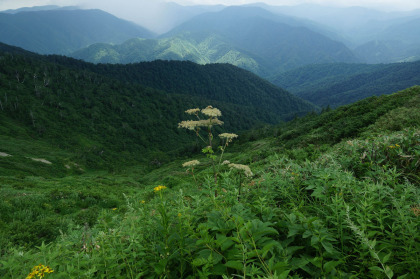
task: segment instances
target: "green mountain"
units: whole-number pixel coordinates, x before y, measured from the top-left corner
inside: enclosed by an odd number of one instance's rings
[[[189,60],[199,63],[230,63],[246,69],[265,77],[281,71],[303,65],[315,63],[340,62],[353,62],[358,61],[350,50],[341,43],[332,40],[325,36],[298,25],[297,20],[292,21],[288,18],[284,18],[257,7],[229,7],[221,11],[202,14],[182,24],[155,40],[131,40],[121,45],[115,46],[100,44],[72,53],[73,57],[96,63],[110,62],[115,63],[127,63],[158,59],[166,59]],[[291,21],[291,25],[286,24],[286,22]]]
[[[31,51],[43,54],[68,54],[76,50],[97,42],[112,43],[120,43],[134,37],[150,37],[154,35],[151,32],[130,22],[118,18],[108,13],[98,10],[73,10],[60,9],[56,10],[26,11],[13,14],[7,13],[0,13],[0,42],[7,44],[18,46]]]
[[[15,172],[1,173],[0,226],[0,278],[34,277],[41,271],[47,277],[78,278],[82,273],[85,278],[134,278],[136,274],[144,278],[157,278],[165,276],[171,278],[233,278],[239,274],[251,278],[308,278],[335,277],[392,278],[396,277],[415,278],[420,268],[416,263],[419,255],[419,209],[420,155],[419,151],[420,121],[420,87],[416,86],[394,94],[371,98],[333,110],[296,119],[280,126],[249,131],[258,137],[251,137],[241,134],[213,154],[202,154],[199,150],[185,158],[172,156],[169,163],[145,172],[142,165],[129,166],[117,174],[95,171],[61,177],[26,176]],[[24,152],[41,152],[47,150],[39,143],[40,151],[25,147],[11,135],[8,142],[0,135],[0,169],[15,163],[12,169],[18,169],[17,159],[25,160]],[[7,156],[3,148],[18,144],[23,157]],[[55,173],[54,165],[31,160],[46,172]],[[221,161],[222,157],[231,164],[211,164]],[[86,67],[77,80],[89,73]],[[151,117],[161,122],[161,115],[156,114]],[[34,144],[34,137],[26,142]],[[121,157],[115,156],[115,165]],[[214,139],[219,131],[213,130]]]
[[[342,63],[334,64],[311,65],[300,68],[278,75],[270,80],[275,84],[286,89],[300,97],[316,104],[322,107],[330,106],[334,107],[354,102],[375,95],[390,94],[396,91],[409,87],[420,84],[420,62],[412,62],[410,63],[380,64],[375,65],[363,64],[346,64]]]
[[[185,110],[194,107],[204,108],[209,104],[224,110],[223,119],[227,124],[222,128],[235,131],[244,130],[263,123],[275,123],[315,109],[316,107],[248,72],[230,65],[211,65],[201,66],[188,62],[177,62],[159,61],[147,63],[126,65],[95,65],[60,56],[39,56],[5,45],[1,45],[0,87],[2,91],[0,117],[3,137],[20,139],[24,141],[32,139],[50,144],[59,149],[74,151],[72,156],[61,160],[81,163],[89,167],[101,167],[112,164],[116,157],[122,165],[135,161],[150,161],[154,159],[165,160],[165,155],[158,152],[167,151],[182,153],[188,149],[191,136],[177,128],[177,123],[183,120]],[[61,161],[61,172],[65,172],[65,162]],[[3,144],[1,152],[11,152]]]
[[[252,54],[236,48],[225,42],[219,35],[211,34],[193,37],[186,34],[164,39],[148,39],[138,38],[129,40],[119,45],[114,45],[99,43],[77,51],[71,54],[71,57],[89,62],[98,63],[121,63],[125,64],[142,61],[165,60],[192,61],[199,64],[218,63],[228,63],[251,71],[260,75],[268,74],[265,71],[262,59]]]
[[[373,36],[372,36],[374,40],[369,41],[355,48],[354,52],[365,61],[369,63],[378,63],[412,61],[420,60],[420,17],[415,18],[409,18],[402,22],[398,22],[377,33]]]

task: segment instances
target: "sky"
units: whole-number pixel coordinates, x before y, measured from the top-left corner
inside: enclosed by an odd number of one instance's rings
[[[158,33],[168,30],[176,19],[168,19],[166,23],[164,20],[167,15],[160,8],[159,4],[162,2],[175,2],[182,5],[212,5],[216,4],[231,5],[239,5],[259,2],[263,2],[270,5],[281,6],[292,6],[307,3],[329,6],[341,7],[358,6],[378,9],[386,11],[406,11],[416,9],[420,9],[420,0],[0,0],[0,11],[10,9],[15,9],[23,7],[28,7],[48,5],[69,6],[77,6],[83,8],[95,8],[103,10],[123,19],[135,22]]]
[[[137,7],[141,5],[151,6],[155,6],[157,2],[176,2],[183,5],[211,5],[215,4],[232,5],[239,5],[260,2],[264,2],[270,5],[296,5],[304,3],[311,3],[323,5],[344,6],[360,6],[372,8],[378,8],[388,10],[405,10],[420,9],[420,0],[174,0],[170,1],[160,0],[0,0],[0,10],[14,9],[22,7],[27,7],[47,5],[56,5],[63,6],[76,5],[102,7],[112,7],[116,9],[123,9],[124,7]]]

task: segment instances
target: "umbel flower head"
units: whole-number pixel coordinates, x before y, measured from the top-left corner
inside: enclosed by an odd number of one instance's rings
[[[221,133],[223,134],[219,134],[219,136],[220,138],[230,140],[238,137],[238,135],[237,134],[229,133]]]
[[[200,112],[200,109],[199,108],[195,108],[193,109],[189,109],[186,111],[184,112],[191,115],[195,115],[199,113],[197,112]]]
[[[201,163],[197,160],[191,160],[193,161],[189,161],[182,164],[183,167],[192,167],[200,164]]]
[[[210,127],[216,125],[223,125],[223,122],[216,118],[212,118],[210,119],[194,121],[191,120],[183,121],[178,124],[178,128],[185,128],[191,130],[195,130],[196,128],[203,127]]]
[[[248,165],[236,164],[232,163],[228,165],[231,168],[233,168],[244,171],[244,174],[248,177],[253,176],[253,174],[251,170]]]
[[[212,107],[212,106],[208,106],[200,111],[202,112],[202,113],[208,116],[213,117],[217,117],[221,116],[221,111],[219,109],[215,108]]]

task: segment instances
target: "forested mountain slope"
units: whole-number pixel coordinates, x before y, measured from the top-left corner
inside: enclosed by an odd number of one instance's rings
[[[95,65],[60,56],[41,56],[8,46],[1,45],[6,51],[1,51],[0,86],[2,92],[0,116],[2,120],[3,134],[10,138],[32,138],[46,141],[60,148],[67,149],[71,148],[78,159],[93,166],[104,164],[112,164],[113,160],[147,160],[153,152],[164,151],[181,152],[189,143],[190,135],[178,129],[177,124],[182,119],[184,111],[192,107],[203,108],[210,104],[224,110],[223,119],[227,124],[222,129],[237,130],[247,129],[262,123],[275,123],[315,109],[314,106],[278,88],[250,73],[229,65],[215,65],[201,66],[188,62],[158,62],[134,65]]]
[[[390,94],[396,91],[420,84],[420,62],[412,62],[410,63],[378,64],[377,65],[361,64],[333,64],[311,65],[296,69],[276,76],[271,79],[273,83],[286,89],[300,97],[323,107],[330,106],[334,107],[351,103],[375,95]]]
[[[146,278],[157,278],[163,275],[173,278],[234,276],[240,274],[251,278],[275,276],[303,278],[338,277],[390,278],[403,276],[414,279],[419,272],[418,257],[419,221],[420,141],[420,87],[414,87],[394,94],[371,98],[333,110],[297,119],[278,128],[249,132],[259,134],[259,139],[242,134],[220,150],[214,142],[215,157],[235,163],[212,165],[214,161],[198,150],[187,157],[171,157],[171,162],[144,173],[142,164],[131,166],[118,173],[93,172],[57,178],[0,173],[1,186],[0,245],[3,249],[0,255],[0,277],[25,277],[41,268],[53,273],[47,275],[73,278],[85,272],[87,279],[110,276],[116,278],[139,274]],[[14,159],[10,157],[0,157],[0,170]],[[52,165],[45,168],[53,172]]]

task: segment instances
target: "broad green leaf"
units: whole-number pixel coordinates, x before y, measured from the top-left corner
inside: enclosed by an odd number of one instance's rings
[[[329,261],[324,264],[324,270],[326,273],[330,273],[333,269],[341,263],[340,261]]]
[[[392,254],[392,252],[384,256],[382,260],[382,261],[384,265],[387,261],[388,263],[388,261],[390,258]]]
[[[236,261],[228,261],[225,265],[226,267],[235,269],[241,271],[243,271],[243,267],[244,267],[242,262]]]

